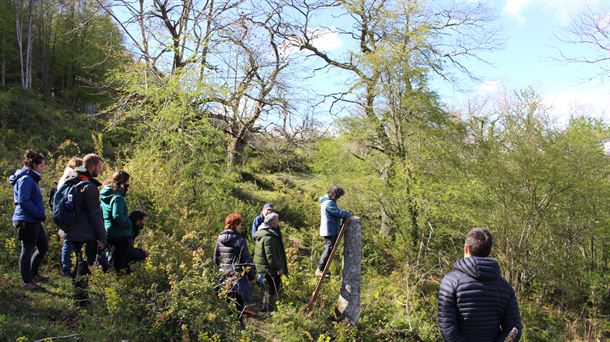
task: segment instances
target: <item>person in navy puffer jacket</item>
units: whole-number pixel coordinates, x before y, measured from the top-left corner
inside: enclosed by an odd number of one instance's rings
[[[465,257],[455,263],[454,269],[442,279],[438,296],[438,318],[440,329],[445,341],[496,342],[504,341],[515,327],[516,333],[511,334],[513,341],[518,341],[522,332],[522,324],[519,309],[514,290],[507,280],[501,276],[498,262],[494,259],[489,257],[492,245],[492,236],[488,230],[480,228],[474,228],[467,235],[464,250]]]
[[[45,165],[45,157],[36,151],[26,150],[24,158],[24,167],[8,178],[10,183],[14,188],[14,200],[15,208],[12,220],[22,247],[19,262],[19,267],[25,289],[32,290],[40,289],[34,281],[44,281],[48,279],[38,273],[41,262],[48,251],[48,237],[42,225],[46,218],[42,193],[38,184],[42,177]]]

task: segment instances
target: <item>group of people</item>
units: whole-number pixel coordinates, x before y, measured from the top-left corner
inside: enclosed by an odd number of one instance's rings
[[[104,163],[103,159],[95,154],[89,154],[82,158],[71,158],[62,176],[49,194],[49,204],[54,220],[60,227],[58,234],[64,239],[61,254],[62,274],[73,279],[77,290],[77,299],[79,304],[86,304],[86,275],[90,274],[90,268],[97,261],[105,271],[111,266],[118,272],[128,272],[130,262],[144,260],[147,255],[145,251],[135,247],[135,239],[146,223],[147,214],[141,210],[135,210],[129,213],[125,198],[129,188],[130,175],[124,171],[115,172],[103,185],[96,178],[102,174]],[[42,224],[47,220],[42,194],[39,184],[45,169],[45,157],[36,151],[26,150],[24,157],[24,166],[8,179],[14,188],[14,199],[15,209],[12,219],[18,238],[22,245],[19,266],[24,288],[28,290],[40,290],[38,283],[45,281],[49,278],[39,273],[40,264],[49,250],[48,237]],[[58,224],[67,220],[71,220],[70,224]],[[77,258],[73,266],[72,255]]]
[[[464,247],[464,258],[457,261],[453,270],[442,279],[438,296],[438,320],[443,338],[447,341],[455,342],[470,341],[518,341],[522,333],[522,323],[515,293],[509,282],[501,276],[499,264],[495,259],[490,257],[493,241],[492,235],[487,229],[473,228],[466,236]],[[288,269],[278,214],[274,212],[273,204],[264,204],[261,214],[255,218],[252,224],[252,235],[254,242],[254,259],[250,255],[246,240],[241,234],[242,218],[237,214],[231,214],[226,218],[224,230],[217,238],[214,260],[219,267],[220,276],[219,289],[236,303],[240,319],[249,312],[244,306],[251,301],[252,288],[249,282],[254,280],[264,288],[262,311],[274,311],[275,301],[282,285],[282,276],[288,274]],[[325,240],[325,246],[315,272],[316,277],[322,276],[332,250],[336,243],[342,220],[350,219],[350,213],[339,208],[337,202],[345,193],[342,188],[333,185],[326,195],[320,198],[320,234]]]
[[[261,214],[254,219],[251,228],[251,233],[254,244],[254,258],[251,257],[245,237],[241,235],[242,225],[242,217],[234,212],[226,217],[224,229],[218,236],[214,255],[214,261],[219,268],[220,278],[218,290],[229,298],[235,301],[239,313],[238,317],[241,321],[243,314],[251,313],[245,307],[251,300],[253,290],[249,282],[254,282],[264,288],[264,294],[262,302],[262,312],[271,312],[275,310],[277,297],[280,292],[282,284],[282,277],[288,275],[288,267],[281,229],[281,222],[271,203],[267,203],[263,207]],[[320,198],[321,208],[321,217],[320,234],[327,241],[314,275],[321,277],[332,250],[337,240],[341,220],[349,218],[350,213],[339,208],[336,201],[344,195],[344,189],[333,185],[326,195]]]
[[[128,213],[125,197],[129,188],[130,175],[124,171],[117,172],[102,185],[95,179],[102,173],[104,162],[98,155],[88,154],[82,159],[72,158],[49,200],[56,224],[60,205],[73,211],[73,222],[59,233],[64,239],[61,257],[62,273],[74,279],[75,288],[83,290],[77,300],[86,301],[86,276],[96,261],[105,269],[111,264],[117,272],[128,272],[130,262],[146,259],[146,252],[134,247],[134,240],[146,222],[147,216],[141,209]],[[438,321],[445,341],[518,341],[521,335],[522,323],[514,290],[508,281],[501,276],[499,263],[490,256],[493,243],[492,235],[487,229],[473,228],[466,236],[464,247],[464,258],[457,261],[453,270],[442,279],[438,296]],[[267,203],[252,224],[251,233],[254,244],[254,256],[250,254],[247,240],[242,234],[242,217],[234,212],[226,217],[223,231],[218,235],[213,258],[219,269],[218,292],[235,302],[241,322],[244,314],[252,313],[245,307],[251,302],[253,289],[250,283],[254,282],[264,289],[262,312],[273,312],[276,308],[276,300],[282,286],[282,277],[288,275],[288,267],[279,217],[271,203]],[[28,290],[39,290],[37,283],[49,279],[39,273],[41,261],[48,252],[48,238],[42,224],[46,219],[43,197],[39,186],[45,167],[45,157],[29,149],[25,154],[23,167],[8,179],[14,187],[15,210],[12,220],[22,247],[18,264],[24,286]],[[333,186],[320,200],[320,234],[326,241],[315,272],[315,277],[321,277],[337,240],[342,220],[350,219],[350,213],[339,208],[337,202],[345,193],[341,187]],[[76,255],[76,265],[72,265],[72,255]]]

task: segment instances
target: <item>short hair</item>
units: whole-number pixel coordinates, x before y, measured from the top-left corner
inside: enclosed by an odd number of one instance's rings
[[[129,219],[133,222],[136,222],[141,220],[148,216],[148,214],[142,210],[140,209],[135,209],[137,210],[133,210],[129,215]]]
[[[240,215],[236,213],[230,213],[225,219],[225,223],[224,230],[229,229],[234,230],[242,223],[242,219]]]
[[[271,213],[267,215],[266,215],[264,219],[264,223],[267,224],[269,224],[275,221],[275,220],[279,220],[279,215],[276,213]]]
[[[83,165],[83,159],[78,157],[74,157],[70,159],[67,165],[68,168],[74,169]]]
[[[87,168],[92,166],[96,166],[101,162],[103,162],[103,160],[99,155],[92,153],[91,154],[87,154],[83,159],[83,165]]]
[[[24,154],[24,165],[30,168],[32,168],[36,165],[38,165],[42,164],[45,160],[44,156],[40,153],[36,151],[27,149]]]
[[[329,189],[328,193],[328,197],[332,200],[337,200],[345,194],[345,192],[342,187],[337,186],[333,186]]]
[[[468,246],[470,255],[474,256],[483,257],[489,257],[493,243],[492,235],[487,229],[483,228],[473,228],[467,233],[465,244]]]

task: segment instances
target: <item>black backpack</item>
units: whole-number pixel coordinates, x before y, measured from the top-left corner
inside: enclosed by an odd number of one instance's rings
[[[92,183],[88,180],[82,181],[74,180],[66,182],[58,189],[53,198],[53,204],[52,208],[53,216],[53,221],[66,233],[72,229],[78,218],[77,207],[77,197],[79,193],[77,190],[88,183]]]

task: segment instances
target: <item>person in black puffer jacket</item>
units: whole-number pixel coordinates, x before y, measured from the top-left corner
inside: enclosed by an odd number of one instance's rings
[[[467,234],[464,250],[465,258],[456,262],[453,270],[442,279],[438,296],[438,318],[440,329],[445,341],[494,342],[504,341],[514,327],[518,330],[511,341],[518,341],[522,332],[522,324],[519,309],[513,288],[501,275],[498,262],[494,259],[489,257],[492,245],[492,237],[488,229],[474,228]]]
[[[219,267],[220,281],[218,287],[219,293],[226,293],[229,298],[235,300],[238,311],[240,322],[246,305],[250,302],[252,293],[252,288],[248,280],[252,281],[255,277],[255,271],[253,266],[253,261],[248,250],[246,240],[241,234],[241,226],[242,220],[240,214],[230,214],[225,220],[225,228],[218,238],[216,244],[214,255],[214,262]]]

